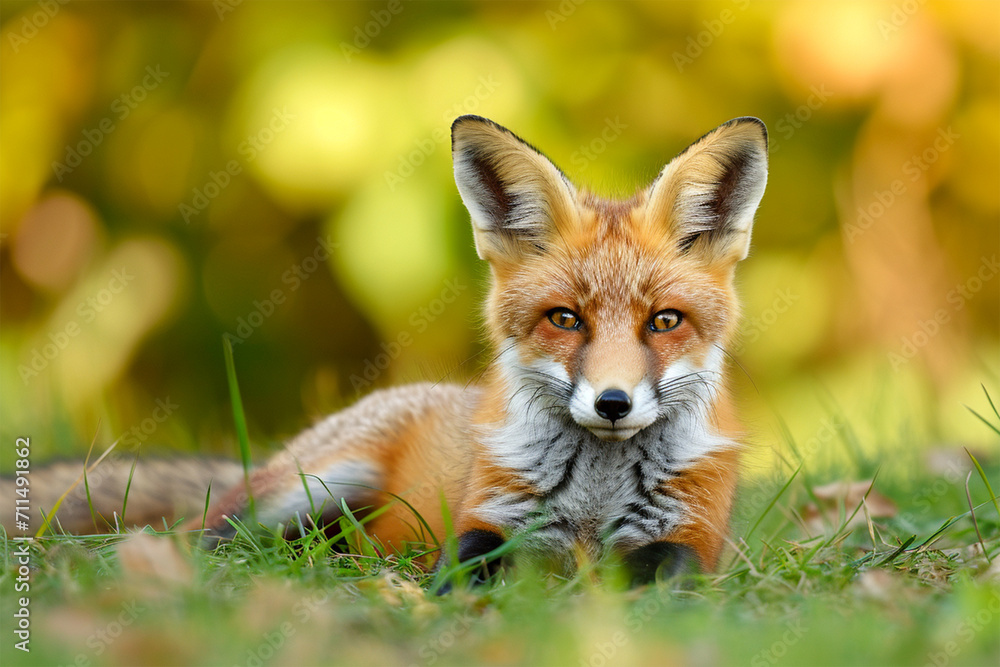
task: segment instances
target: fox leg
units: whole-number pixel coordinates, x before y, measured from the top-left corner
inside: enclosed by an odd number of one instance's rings
[[[689,547],[674,542],[652,542],[629,552],[624,557],[624,563],[631,577],[632,586],[655,582],[657,572],[668,578],[684,572],[693,560],[693,553]]]
[[[481,526],[467,529],[458,535],[458,544],[457,555],[458,561],[463,563],[476,560],[480,561],[481,565],[473,571],[473,577],[474,583],[483,583],[499,571],[502,564],[501,559],[486,560],[486,555],[501,546],[505,541],[501,529],[483,524]]]
[[[480,560],[479,566],[472,571],[470,580],[473,585],[483,584],[496,574],[502,566],[502,559],[487,560],[484,556],[502,545],[505,541],[502,530],[495,526],[476,521],[462,529],[458,529],[458,538],[457,559],[459,563]],[[451,591],[454,582],[448,579],[438,590],[438,595],[444,595]],[[443,552],[435,565],[435,570],[439,571],[447,564],[448,558]]]
[[[488,554],[503,545],[509,532],[525,527],[531,514],[538,506],[538,493],[510,470],[479,457],[471,472],[469,492],[460,509],[456,524],[456,533],[458,537],[457,560],[462,563],[479,560],[479,566],[473,572],[472,583],[477,584],[483,583],[499,571],[503,564],[503,558],[485,558]],[[446,557],[442,556],[436,565],[438,570],[446,563]],[[449,584],[438,591],[443,593],[450,589]]]
[[[669,577],[691,568],[710,573],[716,568],[724,543],[738,474],[738,451],[729,449],[709,455],[683,470],[679,474],[661,485],[660,493],[683,501],[686,508],[684,521],[660,539],[625,553],[623,560],[631,572],[634,584],[653,582],[658,571]]]

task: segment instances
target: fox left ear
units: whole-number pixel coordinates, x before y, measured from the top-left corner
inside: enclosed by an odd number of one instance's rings
[[[646,210],[648,219],[654,224],[666,224],[669,235],[683,252],[696,253],[711,262],[737,262],[748,255],[753,219],[764,192],[767,179],[767,131],[762,121],[752,117],[741,117],[730,121],[713,130],[691,145],[665,166],[648,191]]]
[[[485,118],[468,115],[455,119],[452,128],[452,142],[455,179],[462,199],[471,216],[478,257],[494,263],[517,263],[527,255],[544,252],[551,238],[555,237],[564,226],[572,224],[576,220],[575,190],[560,170],[538,151],[505,128]]]

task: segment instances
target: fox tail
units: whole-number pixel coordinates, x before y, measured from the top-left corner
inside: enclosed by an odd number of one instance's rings
[[[191,520],[203,514],[210,491],[214,500],[243,477],[242,466],[235,461],[189,457],[138,459],[121,457],[102,461],[87,472],[84,482],[84,462],[66,461],[31,470],[21,477],[29,481],[18,483],[18,477],[0,477],[0,498],[8,511],[3,512],[0,521],[9,536],[35,534],[58,503],[58,508],[50,523],[50,531],[83,534],[101,533],[120,527],[150,524],[157,528],[169,526],[184,518]]]

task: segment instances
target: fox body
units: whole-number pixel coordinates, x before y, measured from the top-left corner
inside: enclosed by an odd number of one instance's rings
[[[747,255],[753,218],[767,182],[767,136],[762,122],[752,118],[736,118],[705,135],[669,163],[650,186],[626,200],[609,201],[576,188],[546,157],[505,129],[481,117],[462,116],[452,126],[455,180],[470,213],[477,252],[490,266],[492,281],[486,306],[487,329],[496,354],[478,387],[422,384],[377,391],[304,432],[249,476],[249,487],[260,523],[290,526],[295,520],[329,522],[340,516],[342,503],[357,512],[388,505],[365,525],[369,534],[388,546],[435,542],[445,535],[442,495],[453,518],[461,560],[480,557],[523,532],[522,551],[563,564],[617,553],[641,580],[650,578],[662,566],[672,569],[691,563],[706,571],[715,567],[724,541],[737,478],[739,435],[725,388],[725,350],[735,334],[739,309],[733,283],[735,265]],[[227,517],[249,518],[246,486],[241,479],[210,505],[205,524],[210,534],[223,538],[233,535]],[[199,507],[190,528],[203,527]]]

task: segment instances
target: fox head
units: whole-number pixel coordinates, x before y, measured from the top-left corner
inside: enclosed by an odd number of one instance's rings
[[[747,117],[731,120],[696,141],[666,165],[651,185],[624,201],[605,200],[576,187],[544,155],[506,129],[478,116],[461,116],[452,127],[455,178],[461,197],[470,212],[477,254],[491,265],[492,283],[486,310],[489,330],[499,353],[500,371],[509,393],[526,395],[605,440],[622,441],[681,410],[712,405],[721,385],[724,351],[734,333],[739,312],[733,281],[735,264],[748,255],[753,218],[765,188],[767,173],[767,132],[761,120]]]

